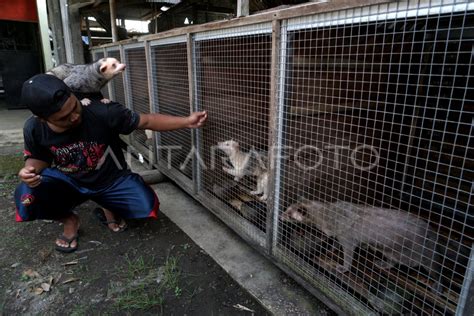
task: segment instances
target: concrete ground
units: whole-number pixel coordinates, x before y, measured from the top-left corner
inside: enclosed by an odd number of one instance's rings
[[[9,152],[14,151],[16,147],[23,142],[23,137],[22,130],[23,124],[28,117],[31,116],[31,112],[27,110],[7,110],[5,105],[0,101],[0,147],[4,152],[8,151]]]
[[[153,185],[160,198],[162,211],[199,246],[203,249],[236,281],[274,315],[327,315],[330,311],[303,288],[294,282],[272,263],[253,249],[205,208],[173,183],[168,181]],[[26,110],[7,110],[0,105],[0,151],[21,149],[22,137],[21,129],[25,120],[31,114]]]

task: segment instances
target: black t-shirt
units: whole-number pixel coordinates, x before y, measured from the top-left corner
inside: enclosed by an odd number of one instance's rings
[[[118,177],[130,173],[121,148],[119,134],[129,134],[136,129],[139,123],[139,114],[131,111],[119,103],[112,102],[106,105],[94,99],[89,106],[83,108],[81,125],[61,133],[53,132],[46,123],[35,117],[29,118],[26,122],[24,128],[25,158],[32,158],[44,161],[55,166],[60,171],[75,179],[80,184],[89,188],[100,188],[114,182]]]

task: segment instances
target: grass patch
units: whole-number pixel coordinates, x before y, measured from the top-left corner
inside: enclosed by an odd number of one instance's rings
[[[11,180],[3,183],[0,177],[0,195],[3,197],[8,198],[12,196],[15,189],[19,182]]]
[[[125,309],[131,309],[146,310],[154,307],[163,305],[164,299],[162,294],[159,289],[148,289],[143,285],[133,290],[128,290],[123,293],[116,299],[115,306],[118,310]]]
[[[126,259],[127,266],[126,269],[126,273],[129,279],[132,279],[145,274],[152,269],[154,260],[152,258],[151,262],[146,262],[144,258],[140,256],[134,259],[131,259],[127,254]]]
[[[91,271],[87,265],[79,265],[78,269],[78,273],[82,276],[81,279],[84,283],[88,283],[90,284],[100,279],[101,277],[100,273],[94,270]]]
[[[166,260],[164,265],[157,270],[153,260],[147,262],[142,256],[132,259],[128,255],[126,258],[126,266],[122,271],[126,278],[125,283],[128,288],[118,293],[115,299],[114,307],[119,310],[146,310],[151,308],[163,306],[165,296],[170,294],[178,297],[182,295],[182,290],[179,285],[181,274],[179,267],[179,258],[170,255]],[[157,284],[157,276],[161,274],[161,280]]]
[[[89,308],[89,306],[85,305],[76,305],[72,311],[70,315],[73,316],[86,316],[88,314],[87,312]]]
[[[178,268],[178,261],[179,261],[177,257],[172,256],[167,258],[164,269],[164,277],[162,283],[159,285],[164,289],[173,291],[176,297],[181,295],[182,291],[179,285],[179,281],[181,274],[180,270]]]
[[[0,155],[0,195],[3,197],[10,197],[19,182],[18,176],[17,175],[19,171],[24,165],[23,156],[20,154],[13,154],[9,155]]]
[[[0,239],[3,245],[10,251],[17,249],[14,252],[13,257],[21,257],[21,252],[17,251],[21,249],[23,251],[32,248],[32,241],[33,237],[30,235],[22,232],[27,231],[32,227],[31,223],[22,223],[22,225],[0,225]],[[1,218],[7,221],[11,221],[14,217],[14,212],[7,208],[4,212],[3,209],[0,213]],[[6,195],[7,193],[5,191],[1,193]]]
[[[11,180],[16,179],[17,175],[19,171],[24,165],[23,155],[21,154],[12,154],[8,155],[0,155],[0,180]]]

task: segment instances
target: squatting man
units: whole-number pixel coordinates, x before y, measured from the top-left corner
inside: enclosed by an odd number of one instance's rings
[[[128,168],[120,144],[119,134],[129,134],[137,129],[159,131],[170,131],[185,128],[200,128],[207,119],[207,112],[195,112],[186,117],[180,117],[158,114],[138,114],[115,102],[104,104],[95,99],[85,108],[63,81],[51,75],[41,74],[33,77],[23,84],[21,102],[29,108],[34,115],[27,120],[24,127],[25,165],[18,173],[22,182],[15,191],[16,221],[29,221],[39,219],[50,219],[63,223],[63,233],[56,239],[55,248],[61,252],[74,252],[78,247],[78,234],[80,223],[78,215],[73,211],[76,206],[88,200],[92,200],[101,206],[100,210],[104,219],[103,224],[113,231],[122,231],[126,224],[124,219],[133,218],[156,218],[160,202],[154,191],[144,183],[143,179]]]

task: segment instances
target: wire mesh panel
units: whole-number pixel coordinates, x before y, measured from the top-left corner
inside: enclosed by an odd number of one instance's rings
[[[470,1],[446,0],[440,1],[417,0],[375,5],[273,22],[281,27],[272,34],[272,23],[227,28],[156,40],[145,44],[125,45],[126,89],[120,76],[112,81],[112,99],[147,114],[150,97],[156,113],[187,116],[191,109],[208,111],[209,119],[203,128],[195,131],[183,130],[157,134],[158,162],[161,170],[187,189],[243,237],[271,255],[282,266],[351,314],[470,314],[464,310],[472,291],[473,249],[472,185],[474,177],[472,51],[474,43],[474,3]],[[120,59],[120,47],[108,47],[105,54]],[[147,85],[147,62],[151,69],[151,95]],[[136,143],[147,144],[146,137],[136,136]],[[281,47],[280,56],[272,56]]]
[[[147,66],[144,42],[127,46],[124,47],[125,62],[127,66],[126,74],[125,75],[128,94],[127,93],[128,98],[127,103],[130,109],[138,113],[145,114],[150,113],[150,107],[148,85]],[[147,132],[143,130],[135,130],[131,135],[132,144],[146,157],[151,161],[152,159],[151,155],[153,151],[150,149],[152,145],[152,136],[151,131]]]
[[[110,81],[112,82],[108,83],[110,84],[112,89],[110,98],[114,101],[126,106],[128,106],[127,102],[126,102],[124,85],[123,80],[123,72]],[[114,48],[107,49],[106,52],[106,56],[115,58],[121,61],[120,49],[117,47],[112,47]]]
[[[156,107],[155,111],[164,114],[178,116],[188,116],[190,112],[187,50],[186,37],[176,38],[158,41],[151,43],[152,76],[154,80],[153,85],[154,96],[156,101]],[[189,184],[193,177],[193,170],[192,139],[191,130],[186,129],[176,131],[160,133],[158,147],[158,162],[162,169],[168,170],[172,170],[176,173],[182,175]]]
[[[102,49],[96,49],[91,51],[92,57],[92,58],[94,61],[105,57],[104,50]]]
[[[96,61],[105,57],[105,55],[103,49],[99,49],[101,50],[93,50],[92,53],[92,57],[93,61]],[[101,90],[101,92],[104,97],[105,98],[109,98],[109,82],[108,84],[104,86]]]
[[[270,73],[271,59],[271,25],[263,24],[235,29],[197,34],[195,45],[196,71],[196,97],[198,108],[207,111],[210,119],[202,131],[200,141],[202,147],[200,159],[201,193],[214,198],[207,200],[227,216],[226,223],[233,226],[239,233],[243,233],[253,240],[260,239],[265,231],[267,185],[268,174],[267,167]]]
[[[472,140],[472,51],[474,35],[472,5],[465,2],[417,2],[413,1],[331,13],[291,20],[283,30],[284,35],[280,95],[280,154],[282,159],[277,170],[280,188],[275,197],[279,221],[275,232],[276,256],[347,310],[352,312],[367,309],[383,314],[455,314],[465,282],[473,235],[472,206],[473,157]]]

